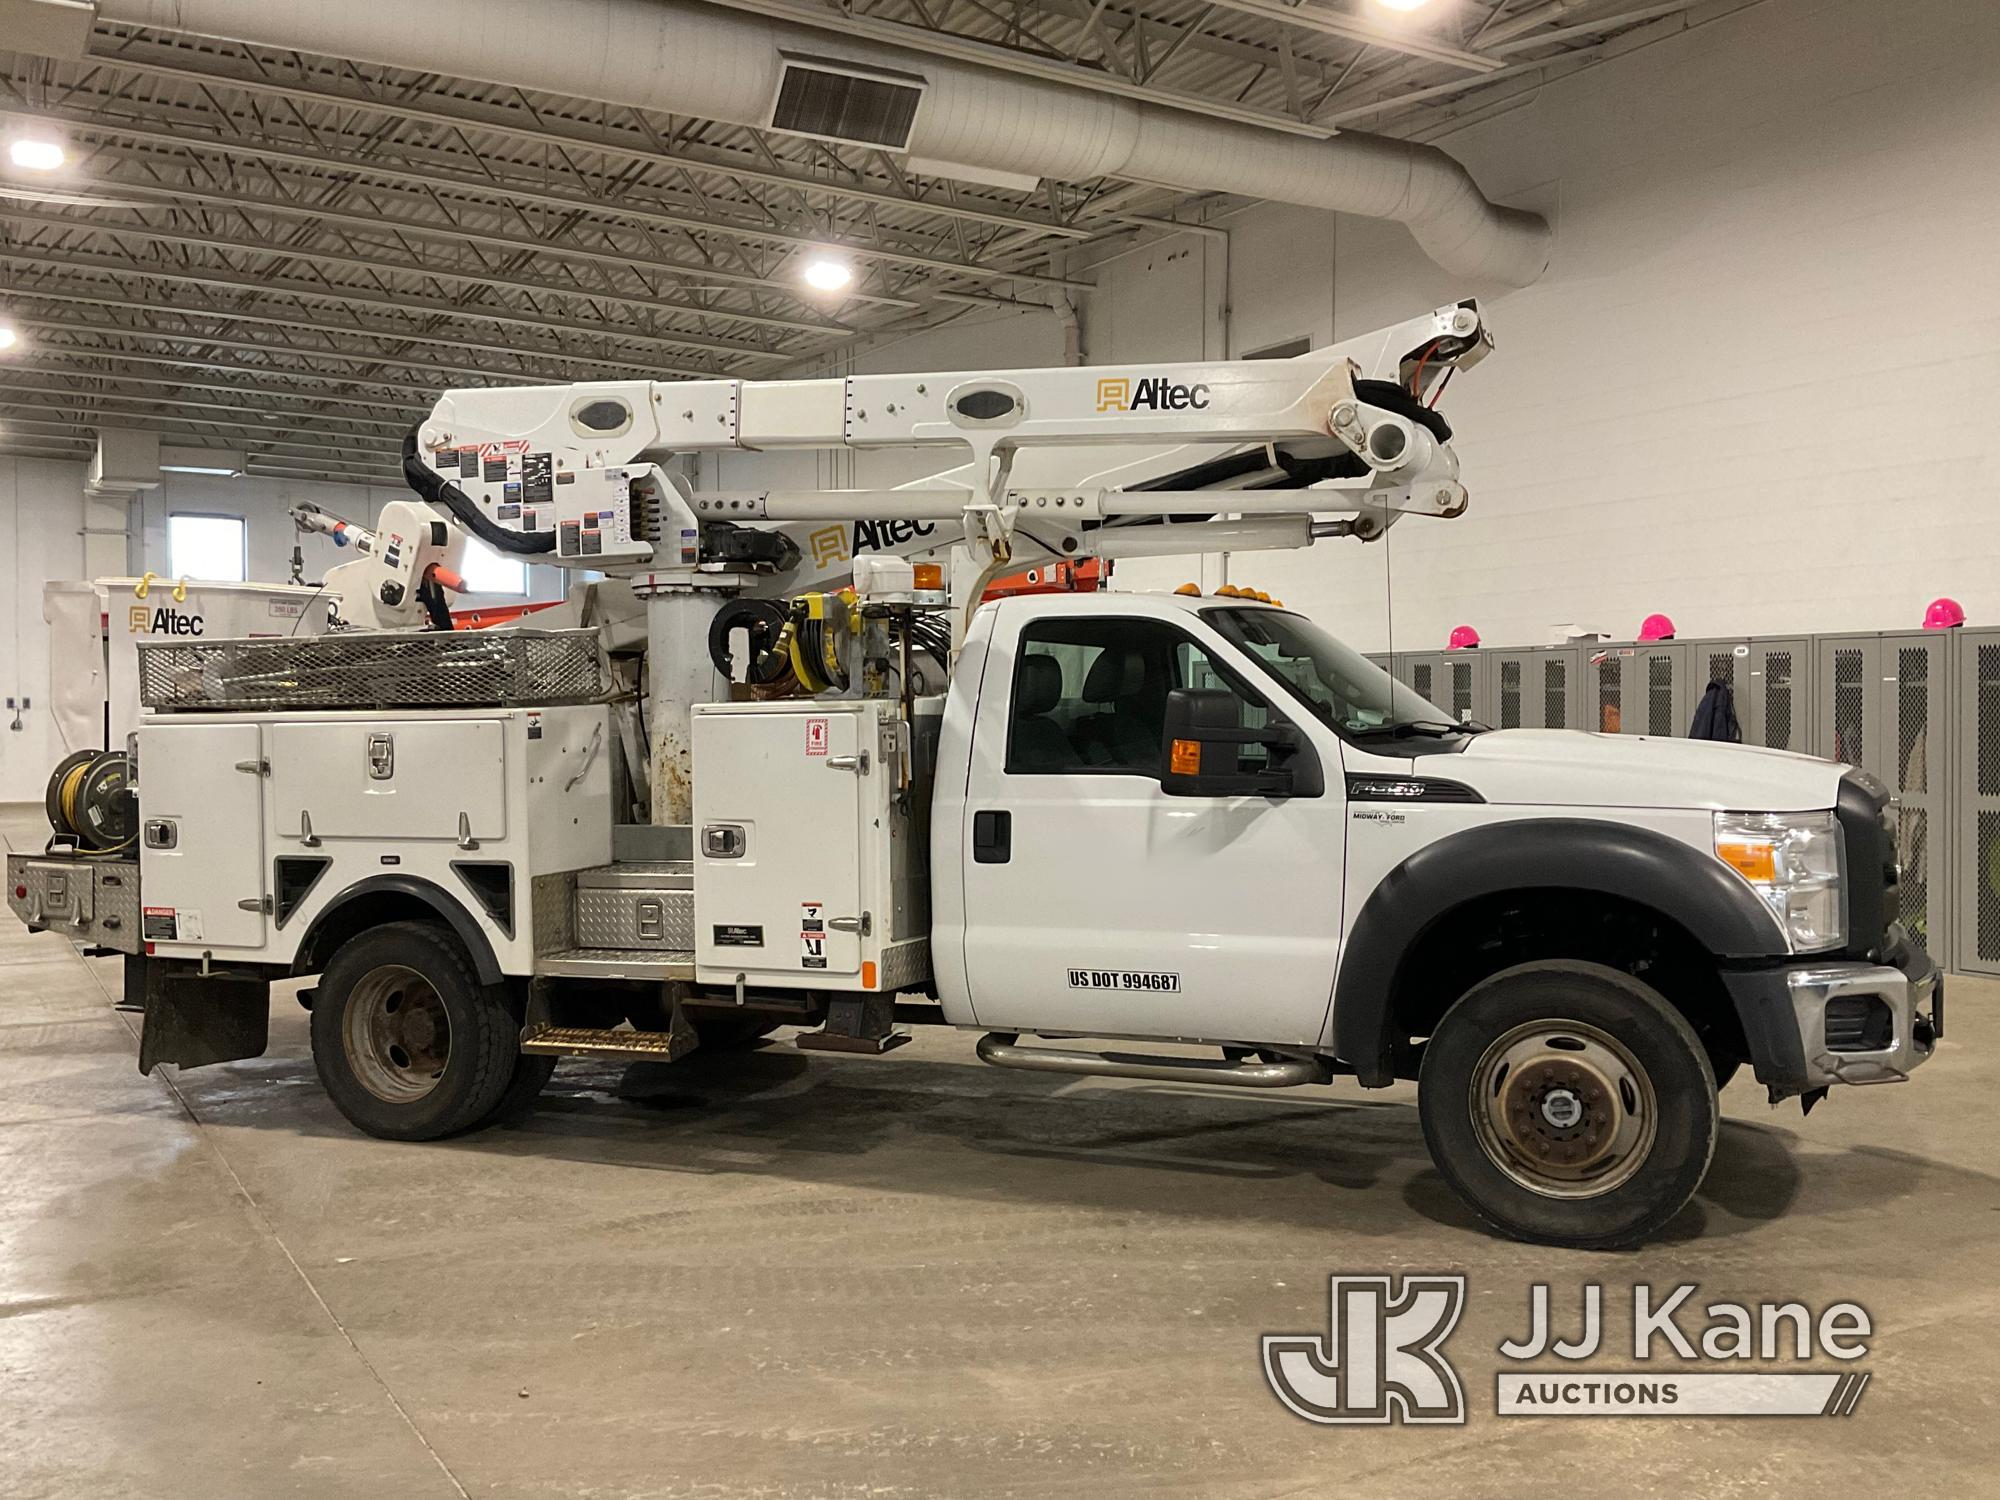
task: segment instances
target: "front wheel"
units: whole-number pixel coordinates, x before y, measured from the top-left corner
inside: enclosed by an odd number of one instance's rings
[[[1689,1023],[1656,991],[1620,971],[1586,963],[1544,962],[1512,968],[1483,981],[1447,1010],[1425,1048],[1419,1079],[1419,1110],[1431,1159],[1454,1189],[1486,1222],[1519,1239],[1574,1248],[1609,1248],[1633,1244],[1658,1231],[1686,1204],[1707,1172],[1719,1128],[1716,1083],[1705,1049]]]
[[[399,1140],[429,1140],[459,1133],[493,1118],[515,1082],[520,1026],[500,988],[482,984],[462,946],[448,929],[425,922],[398,922],[367,930],[341,947],[328,964],[318,986],[310,1017],[314,1062],[326,1092],[349,1121],[370,1135]]]

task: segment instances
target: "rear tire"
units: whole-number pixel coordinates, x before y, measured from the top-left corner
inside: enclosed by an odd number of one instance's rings
[[[1688,1022],[1659,993],[1622,972],[1583,962],[1541,962],[1503,971],[1474,987],[1448,1010],[1425,1047],[1419,1079],[1419,1110],[1432,1160],[1455,1191],[1488,1224],[1517,1239],[1572,1248],[1615,1248],[1643,1241],[1673,1219],[1706,1175],[1718,1132],[1716,1085],[1706,1050]]]
[[[482,985],[464,948],[447,928],[426,922],[398,922],[367,930],[338,948],[321,978],[310,1017],[315,1066],[330,1098],[351,1123],[370,1135],[397,1140],[434,1140],[470,1129],[491,1119],[517,1080],[519,1026],[502,987]]]
[[[555,1055],[519,1053],[516,1058],[513,1072],[499,1100],[488,1114],[475,1124],[475,1129],[510,1123],[517,1120],[529,1112],[549,1082],[560,1059]]]

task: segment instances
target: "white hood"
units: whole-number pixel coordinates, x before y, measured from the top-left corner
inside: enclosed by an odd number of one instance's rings
[[[1717,742],[1548,730],[1508,730],[1478,734],[1457,755],[1419,758],[1417,774],[1441,776],[1469,785],[1490,803],[1790,812],[1833,808],[1844,767],[1834,762],[1778,750]]]

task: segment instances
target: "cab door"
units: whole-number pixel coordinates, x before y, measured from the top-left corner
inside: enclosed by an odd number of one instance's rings
[[[1258,672],[1185,612],[1138,604],[1131,615],[1106,615],[1100,599],[1086,612],[1025,599],[1000,606],[975,713],[964,818],[964,955],[969,994],[978,1023],[996,1029],[1312,1045],[1321,1037],[1338,954],[1346,804],[1337,743],[1321,726],[1285,712],[1257,686]],[[1237,695],[1246,727],[1279,719],[1298,727],[1322,770],[1318,795],[1193,797],[1166,794],[1159,781],[1166,694],[1176,688],[1226,688]]]

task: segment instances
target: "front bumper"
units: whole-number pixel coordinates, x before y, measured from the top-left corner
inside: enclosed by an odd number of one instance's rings
[[[1735,971],[1725,976],[1742,1018],[1757,1077],[1780,1096],[1844,1084],[1900,1083],[1931,1056],[1943,1031],[1942,977],[1927,953],[1898,929],[1892,928],[1880,962],[1853,960],[1805,960],[1777,967]]]

